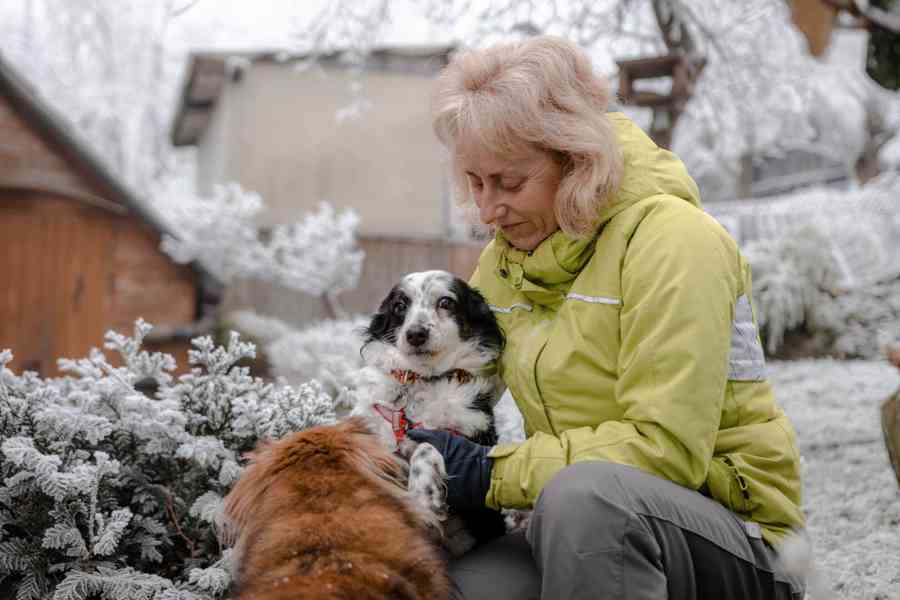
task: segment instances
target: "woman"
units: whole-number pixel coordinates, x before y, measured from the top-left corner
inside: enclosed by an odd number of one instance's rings
[[[509,536],[473,551],[450,568],[466,598],[801,598],[801,584],[780,570],[774,549],[793,531],[803,529],[799,460],[791,424],[774,401],[752,312],[750,270],[731,237],[700,208],[698,189],[677,157],[659,148],[623,114],[606,113],[610,95],[606,82],[592,71],[589,59],[575,46],[557,37],[536,37],[523,42],[462,53],[441,73],[434,100],[434,130],[451,152],[460,198],[474,200],[483,223],[496,229],[496,237],[483,252],[472,280],[494,307],[508,340],[499,368],[525,419],[526,442],[486,448],[443,432],[416,430],[409,437],[434,444],[448,461],[448,502],[458,507],[535,508],[525,539]]]

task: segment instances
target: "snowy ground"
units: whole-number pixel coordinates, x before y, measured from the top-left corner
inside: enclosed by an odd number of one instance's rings
[[[900,600],[900,491],[882,441],[879,406],[900,384],[900,372],[885,362],[819,360],[769,363],[769,372],[779,403],[792,420],[797,431],[799,448],[804,461],[805,506],[819,575],[836,598],[852,600]],[[503,439],[516,439],[517,417],[506,396],[498,408],[498,429]],[[808,600],[828,600],[811,594]]]
[[[818,570],[837,598],[860,600],[900,599],[900,491],[882,441],[879,404],[900,386],[900,371],[884,362],[818,360],[770,363],[769,372],[780,404],[792,420],[797,431],[799,448],[804,461],[805,504]]]

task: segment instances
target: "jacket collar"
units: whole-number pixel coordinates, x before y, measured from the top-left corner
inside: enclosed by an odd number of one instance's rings
[[[501,231],[496,234],[495,242],[500,251],[495,274],[509,286],[521,292],[530,300],[541,305],[554,306],[562,302],[574,279],[589,260],[593,254],[595,238],[581,239],[571,237],[561,231],[556,231],[539,245],[535,250],[528,252],[514,248],[505,238]]]

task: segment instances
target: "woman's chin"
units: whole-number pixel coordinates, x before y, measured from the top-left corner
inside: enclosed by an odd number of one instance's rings
[[[548,237],[553,233],[542,234],[520,235],[515,235],[515,232],[510,232],[504,231],[504,236],[511,246],[519,250],[529,252],[534,250]]]

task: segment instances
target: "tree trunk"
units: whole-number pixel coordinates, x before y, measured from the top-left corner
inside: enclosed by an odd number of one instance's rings
[[[321,296],[329,318],[334,319],[347,319],[349,314],[342,304],[340,300],[336,295],[325,292]]]
[[[739,169],[736,190],[736,197],[740,199],[752,198],[753,169],[753,156],[749,153],[745,153],[741,155],[739,163]]]

